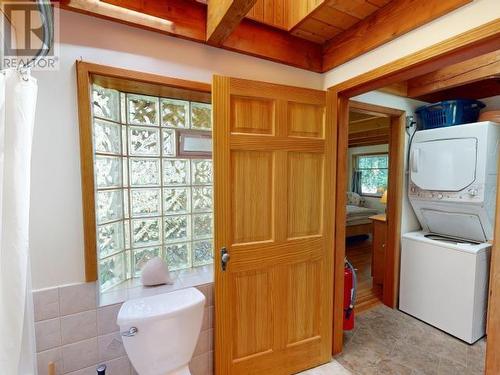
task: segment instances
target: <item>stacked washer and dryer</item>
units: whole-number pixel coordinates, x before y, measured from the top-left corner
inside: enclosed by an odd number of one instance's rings
[[[500,145],[500,125],[492,122],[480,122],[470,124],[416,131],[410,151],[408,195],[423,230],[403,235],[402,242],[399,309],[471,344],[485,335],[490,256],[494,228],[498,165],[497,164]]]

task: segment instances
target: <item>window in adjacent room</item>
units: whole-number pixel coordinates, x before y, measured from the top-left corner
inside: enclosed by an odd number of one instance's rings
[[[152,257],[159,256],[166,260],[171,271],[213,263],[213,227],[211,133],[211,104],[176,99],[132,94],[104,88],[94,84],[92,88],[95,202],[98,273],[101,292],[139,274],[141,267]]]
[[[361,194],[364,195],[377,197],[381,197],[387,188],[388,174],[388,154],[378,154],[356,155],[356,170],[360,172],[359,175],[360,180]]]

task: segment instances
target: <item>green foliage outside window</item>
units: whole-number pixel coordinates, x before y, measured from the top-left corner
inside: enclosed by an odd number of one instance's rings
[[[358,171],[361,171],[361,193],[364,195],[368,195],[381,196],[387,188],[388,174],[388,154],[378,154],[376,155],[361,155],[357,156],[357,163],[356,167]]]

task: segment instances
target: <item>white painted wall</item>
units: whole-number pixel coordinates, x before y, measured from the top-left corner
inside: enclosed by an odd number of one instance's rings
[[[344,81],[408,55],[489,22],[494,20],[500,17],[500,5],[499,0],[474,0],[473,2],[429,23],[395,39],[392,41],[327,72],[324,81],[324,89]]]
[[[214,73],[291,85],[322,89],[322,75],[215,48],[71,12],[61,11],[61,53],[60,70],[56,72],[35,72],[39,87],[39,92],[33,148],[30,236],[32,259],[33,287],[37,289],[84,281],[83,237],[79,148],[76,89],[75,61],[81,58],[86,61],[197,81],[210,82]]]
[[[213,73],[312,88],[325,88],[425,47],[499,17],[500,11],[497,0],[476,0],[471,4],[397,39],[392,42],[322,75],[211,47],[71,12],[61,11],[61,67],[59,72],[38,72],[34,74],[39,81],[39,95],[33,149],[30,236],[32,259],[33,287],[37,289],[78,282],[84,279],[82,216],[76,91],[75,60],[81,59],[92,62],[197,81],[210,82]],[[357,100],[413,111],[417,103],[385,94],[371,93],[362,96]],[[403,232],[419,227],[406,200],[404,204]]]
[[[387,153],[389,150],[388,144],[379,144],[381,145],[376,145],[356,147],[352,147],[348,149],[348,168],[349,174],[348,187],[348,191],[351,191],[352,187],[352,175],[354,168],[353,164],[353,160],[354,156],[362,154],[379,153]],[[380,202],[380,198],[369,197],[365,196],[365,206],[369,208],[373,208],[382,212],[385,210],[386,205]]]

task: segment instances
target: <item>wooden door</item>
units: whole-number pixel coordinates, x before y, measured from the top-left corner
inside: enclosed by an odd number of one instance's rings
[[[332,116],[325,92],[225,77],[214,76],[213,87],[215,201],[215,254],[216,374],[291,374],[330,361],[331,355],[333,274],[333,256],[335,149],[336,130],[330,125]],[[228,250],[230,259],[224,272],[221,266],[221,248]]]

